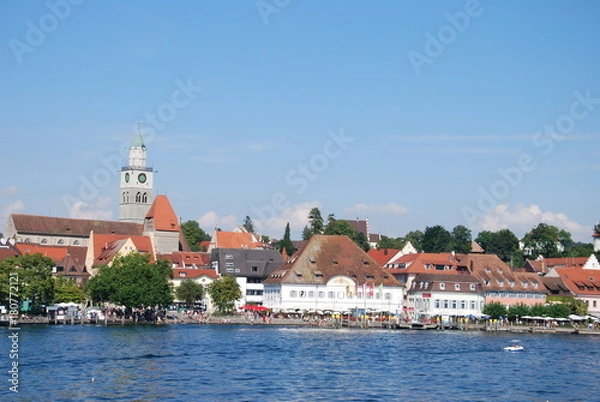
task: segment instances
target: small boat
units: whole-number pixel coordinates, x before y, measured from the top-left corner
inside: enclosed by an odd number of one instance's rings
[[[520,340],[512,340],[510,345],[506,347],[504,347],[504,351],[509,351],[514,352],[523,351],[524,349],[524,347],[520,344]]]

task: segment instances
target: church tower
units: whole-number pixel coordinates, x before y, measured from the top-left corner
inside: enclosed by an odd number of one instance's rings
[[[129,160],[127,166],[121,167],[120,186],[119,221],[143,224],[146,215],[153,202],[153,176],[154,172],[153,168],[146,167],[146,147],[143,142],[138,123],[138,130],[129,149]]]

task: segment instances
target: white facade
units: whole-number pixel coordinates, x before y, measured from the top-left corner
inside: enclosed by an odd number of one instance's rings
[[[360,309],[389,312],[393,314],[398,314],[402,313],[403,287],[356,287],[356,283],[352,278],[344,276],[334,276],[325,285],[309,284],[290,284],[286,283],[276,284],[265,284],[263,297],[265,306],[278,311],[298,309],[302,311],[321,310],[329,310],[342,312]]]
[[[153,201],[153,169],[146,167],[146,155],[147,151],[138,128],[138,132],[129,150],[129,155],[128,166],[121,167],[120,185],[119,221],[127,222],[131,222],[143,224],[146,215]]]
[[[455,292],[442,292],[410,291],[407,300],[407,315],[412,319],[418,320],[427,317],[441,316],[444,321],[448,321],[450,317],[467,317],[471,315],[476,316],[480,315],[485,303],[485,298],[483,294],[463,293],[459,291]],[[456,286],[453,284],[448,284],[448,286]]]

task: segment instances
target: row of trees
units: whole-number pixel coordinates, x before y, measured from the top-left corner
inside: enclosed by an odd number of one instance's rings
[[[526,257],[537,258],[541,253],[545,258],[566,257],[588,257],[594,252],[592,243],[574,243],[570,233],[548,224],[540,223],[522,238],[523,247],[521,250],[519,238],[507,228],[495,232],[482,230],[474,240],[484,249],[485,253],[498,255],[503,261],[514,267],[521,267]],[[394,239],[383,236],[376,248],[389,248],[400,249],[409,241],[420,252],[447,252],[468,253],[471,249],[471,231],[464,226],[458,225],[450,232],[441,226],[426,227],[425,232],[417,231],[410,232],[405,236]],[[600,223],[594,229],[600,236]]]
[[[81,303],[88,299],[95,303],[109,302],[129,308],[166,307],[172,303],[174,298],[169,280],[173,273],[167,261],[150,262],[149,256],[136,253],[115,258],[112,265],[99,267],[98,274],[91,278],[83,289],[79,288],[73,279],[53,275],[52,270],[55,265],[52,260],[40,254],[25,255],[9,258],[0,262],[0,299],[3,305],[18,301],[24,310],[37,314],[43,312],[43,307],[63,302]],[[207,290],[218,311],[225,313],[232,311],[234,307],[234,302],[242,297],[240,288],[234,277],[226,276],[212,283]],[[205,297],[205,290],[203,286],[190,280],[185,280],[175,291],[177,298],[190,306]],[[18,284],[8,278],[18,278]]]
[[[566,318],[572,314],[583,316],[587,315],[588,309],[587,305],[582,301],[570,296],[549,296],[547,300],[551,303],[545,304],[536,304],[532,306],[528,306],[523,303],[511,306],[507,308],[501,302],[492,302],[485,305],[481,313],[488,315],[492,318],[507,318],[510,320],[519,319],[526,316],[539,317]]]

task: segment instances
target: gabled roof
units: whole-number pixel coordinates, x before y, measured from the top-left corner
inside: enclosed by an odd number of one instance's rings
[[[457,256],[450,253],[415,253],[411,254],[406,254],[392,260],[385,266],[394,274],[440,273],[440,271],[449,274],[458,274],[457,267],[464,264],[459,261]]]
[[[471,274],[482,281],[483,288],[487,291],[539,293],[547,293],[540,277],[537,273],[519,272],[514,271],[496,255],[492,254],[468,254],[465,261]]]
[[[571,267],[573,268],[557,268],[553,269],[563,282],[569,289],[572,293],[578,296],[600,296],[600,272],[596,270],[585,270]]]
[[[204,276],[206,276],[212,279],[218,279],[218,274],[212,269],[195,269],[173,268],[173,279],[192,279]]]
[[[372,248],[366,253],[378,262],[382,266],[388,263],[400,250],[396,249],[380,249]]]
[[[99,234],[93,233],[93,249],[94,253],[92,266],[105,265],[109,264],[112,260],[119,252],[128,239],[131,239],[138,253],[143,254],[149,254],[152,260],[154,259],[152,243],[150,238],[146,236],[133,236],[115,235]]]
[[[264,244],[258,240],[253,233],[243,232],[232,232],[216,231],[214,237],[215,241],[214,248],[222,248],[245,249],[260,249],[264,248]]]
[[[411,288],[407,291],[412,292],[418,291],[419,292],[427,291],[446,292],[477,293],[482,293],[483,291],[480,281],[474,276],[467,274],[456,275],[450,274],[417,274],[412,282]],[[460,285],[457,290],[456,284]],[[472,290],[471,285],[475,285]],[[470,285],[468,286],[460,286],[462,285]]]
[[[10,218],[14,224],[16,231],[21,234],[32,234],[62,236],[88,237],[92,230],[97,233],[102,233],[136,235],[141,235],[143,230],[143,226],[139,224],[126,222],[108,221],[77,219],[52,217],[31,215],[13,214]]]
[[[401,286],[398,282],[372,258],[354,242],[346,236],[313,235],[307,243],[293,255],[289,261],[277,268],[263,283],[280,283],[297,284],[301,283],[314,284],[325,284],[332,278],[336,276],[344,276],[349,277],[355,281],[356,285],[368,284],[390,286]]]
[[[172,267],[176,268],[187,269],[185,268],[194,269],[204,269],[211,266],[211,260],[210,253],[204,252],[174,252],[170,254],[157,254],[157,260],[162,259],[166,260],[170,263]]]
[[[15,246],[22,255],[39,253],[51,259],[56,262],[62,260],[69,255],[84,264],[87,248],[82,246],[61,246],[41,245],[29,243],[17,243]]]
[[[571,295],[573,294],[568,287],[562,280],[559,276],[555,277],[543,276],[541,278],[543,282],[546,287],[552,294],[559,295]]]
[[[145,219],[153,222],[155,230],[162,231],[179,232],[180,228],[179,221],[166,195],[157,195],[146,216]]]

